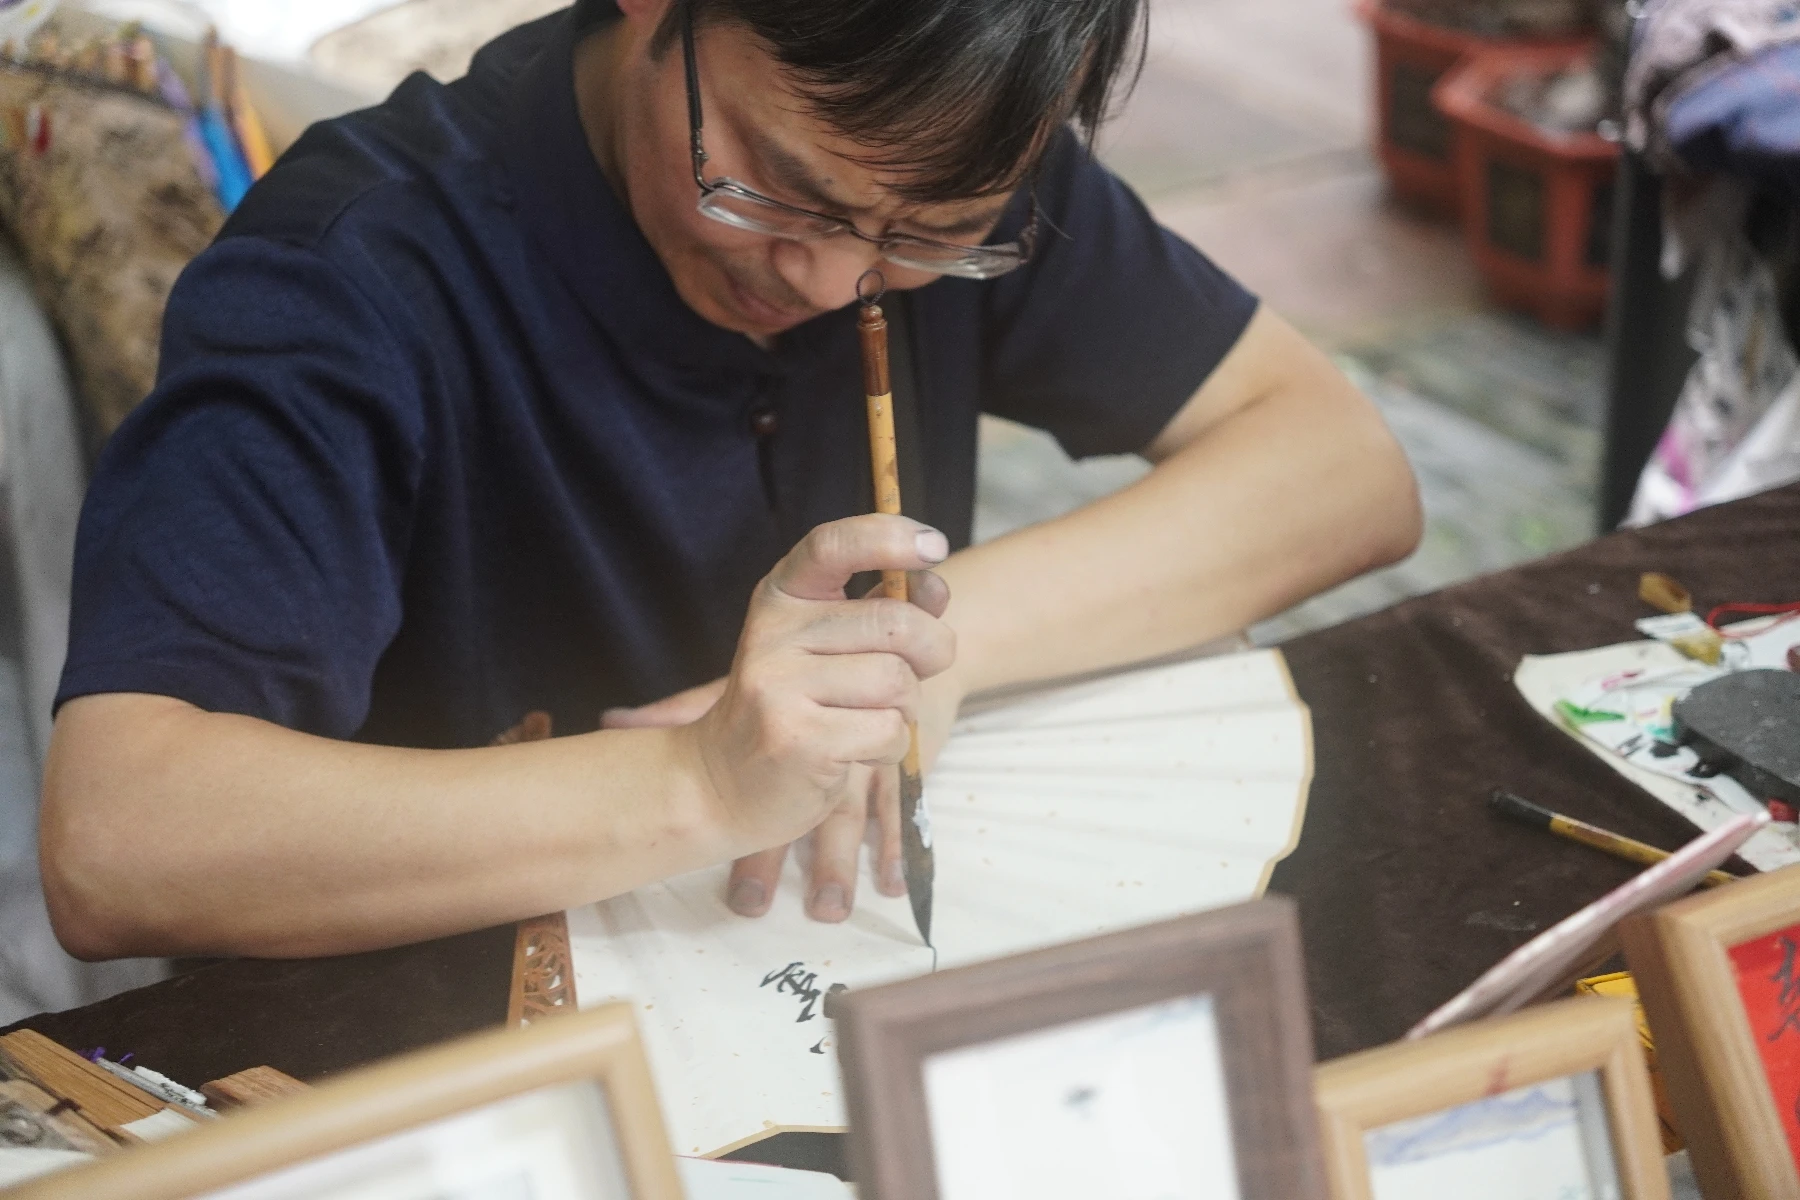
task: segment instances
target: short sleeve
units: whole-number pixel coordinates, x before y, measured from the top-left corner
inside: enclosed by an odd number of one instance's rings
[[[56,703],[95,692],[139,692],[173,696],[210,711],[234,712],[329,736],[349,737],[367,717],[375,665],[400,626],[403,562],[420,461],[416,381],[407,377],[380,314],[342,272],[312,251],[256,236],[222,240],[192,263],[172,293],[166,315],[158,386],[107,442],[84,505],[76,546],[69,655]]]
[[[1159,225],[1138,197],[1090,155],[1071,131],[1064,129],[1047,155],[1035,190],[1043,216],[1035,255],[1024,267],[995,281],[987,292],[985,411],[1049,431],[1075,457],[1140,451],[1156,437],[1231,350],[1256,311],[1256,298],[1190,244]],[[1016,228],[1024,214],[1023,196],[1003,226]]]

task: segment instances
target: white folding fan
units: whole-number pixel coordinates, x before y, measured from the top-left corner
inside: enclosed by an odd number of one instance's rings
[[[934,934],[940,966],[949,967],[1244,900],[1260,894],[1274,865],[1297,841],[1311,769],[1310,722],[1278,652],[1266,651],[1159,666],[1019,695],[962,716],[926,787],[936,855]],[[851,919],[840,925],[817,924],[803,915],[803,868],[790,858],[772,910],[760,920],[736,916],[724,905],[726,866],[697,872],[566,914],[576,996],[583,1008],[622,998],[634,1000],[677,1153],[711,1155],[783,1130],[839,1130],[845,1123],[826,995],[835,985],[859,987],[929,972],[935,956],[919,939],[906,899],[881,897],[864,874]]]

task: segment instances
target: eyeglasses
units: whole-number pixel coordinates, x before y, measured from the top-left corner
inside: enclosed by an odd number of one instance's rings
[[[876,246],[885,260],[900,267],[976,279],[989,279],[1014,270],[1028,261],[1035,243],[1039,221],[1038,203],[1033,195],[1028,220],[1015,241],[983,246],[966,246],[898,233],[869,236],[846,219],[780,202],[725,176],[708,181],[703,170],[708,157],[702,145],[702,114],[694,36],[694,0],[683,0],[683,50],[689,111],[693,174],[700,191],[698,210],[707,217],[733,227],[755,233],[802,241],[847,235]]]

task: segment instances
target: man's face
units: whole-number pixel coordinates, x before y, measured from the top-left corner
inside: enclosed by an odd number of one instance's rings
[[[877,266],[891,288],[919,287],[937,276],[885,262],[872,244],[844,235],[800,242],[737,229],[701,214],[692,171],[682,56],[678,42],[657,58],[649,54],[650,33],[661,11],[635,15],[628,5],[626,20],[584,47],[577,61],[577,85],[595,151],[626,199],[638,225],[664,264],[684,301],[713,324],[757,337],[770,337],[854,300],[857,278]],[[708,180],[727,176],[771,198],[852,221],[865,233],[898,232],[961,244],[982,243],[999,219],[1005,196],[920,206],[895,197],[880,173],[854,161],[858,148],[811,115],[763,44],[741,26],[705,25],[696,31]],[[598,121],[590,116],[601,93],[611,110]],[[615,37],[610,55],[595,45]]]

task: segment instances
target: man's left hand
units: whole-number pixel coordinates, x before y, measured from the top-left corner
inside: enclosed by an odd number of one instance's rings
[[[816,920],[835,923],[848,919],[855,899],[860,853],[871,818],[877,823],[879,836],[874,847],[874,884],[883,895],[898,897],[907,893],[903,875],[897,768],[860,768],[865,782],[851,789],[851,797],[812,831],[807,914]],[[722,678],[641,707],[609,710],[602,715],[602,729],[666,727],[691,723],[705,714],[722,694],[726,681]],[[732,910],[744,916],[760,916],[768,912],[790,846],[782,846],[735,861],[728,884],[727,901]],[[963,696],[950,671],[924,683],[920,720],[921,756],[928,770],[943,746]]]

